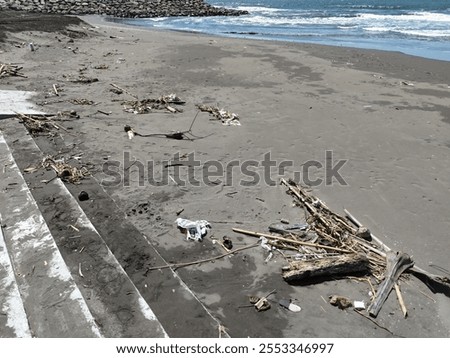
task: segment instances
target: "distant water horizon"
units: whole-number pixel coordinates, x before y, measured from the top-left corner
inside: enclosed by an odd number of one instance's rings
[[[230,37],[309,43],[402,52],[410,55],[439,60],[450,61],[450,0],[421,1],[415,0],[313,0],[208,0],[212,5],[249,11],[249,15],[234,17],[170,17],[146,19],[114,19],[114,21],[134,26],[195,32]]]

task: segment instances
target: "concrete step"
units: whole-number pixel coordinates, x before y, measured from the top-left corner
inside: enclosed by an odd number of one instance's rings
[[[0,304],[0,338],[30,338],[31,334],[23,303],[15,277],[9,255],[7,250],[2,228],[0,227]]]
[[[80,186],[62,182],[58,179],[42,185],[41,180],[48,180],[54,178],[54,172],[41,170],[25,174],[34,197],[79,288],[99,326],[102,334],[109,337],[148,337],[168,334],[172,337],[217,337],[219,323],[189,289],[173,270],[154,271],[146,274],[145,266],[159,266],[167,264],[145,236],[130,223],[123,212],[94,178],[85,179]],[[47,137],[32,138],[18,121],[9,119],[2,124],[6,137],[21,170],[42,161],[44,154],[56,154],[61,143],[54,148]],[[165,327],[158,330],[144,327],[142,318],[147,316]],[[89,192],[91,200],[78,202],[76,198],[81,189]]]
[[[3,135],[0,132],[0,220],[3,230],[1,243],[2,269],[2,290],[2,315],[6,317],[6,324],[0,328],[0,336],[6,335],[45,337],[101,337],[98,327],[69,271],[26,183],[15,161]]]
[[[159,338],[168,336],[165,331],[137,289],[131,281],[102,238],[85,214],[74,197],[69,192],[61,180],[58,178],[45,185],[47,199],[50,198],[54,208],[58,202],[64,209],[65,217],[58,220],[58,227],[52,226],[55,242],[59,251],[70,271],[75,282],[86,302],[102,335],[106,337],[152,337]],[[20,145],[21,150],[27,152],[27,160],[42,162],[43,154],[21,124],[10,122],[15,129],[9,139]],[[60,215],[56,210],[55,215]]]

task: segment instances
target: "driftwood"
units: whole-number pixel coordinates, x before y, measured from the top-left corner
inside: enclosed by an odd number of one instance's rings
[[[0,63],[0,78],[2,77],[11,76],[15,76],[20,77],[27,78],[26,76],[20,73],[20,71],[24,68],[14,65],[8,64],[4,64]]]
[[[219,120],[225,125],[241,125],[239,120],[239,116],[235,113],[230,112],[223,109],[219,109],[219,107],[215,106],[211,106],[203,104],[196,104],[197,108],[201,111],[210,113],[213,117],[215,119]]]
[[[291,262],[289,271],[284,272],[283,275],[284,280],[290,283],[298,282],[302,280],[324,276],[329,276],[343,275],[351,273],[368,271],[369,265],[369,260],[364,254],[349,254],[347,255],[343,255],[323,258],[305,261],[295,261]]]
[[[172,269],[176,269],[189,266],[217,260],[236,253],[247,249],[255,247],[259,245],[259,242],[258,242],[239,248],[235,249],[224,254],[219,255],[214,257],[190,262],[182,263],[169,264],[161,266],[151,267],[147,268],[145,273],[143,274],[145,275],[150,271],[169,268]]]
[[[403,313],[405,319],[407,316],[407,310],[399,285],[396,283],[394,286],[396,292],[400,307]]]
[[[279,241],[297,245],[306,246],[334,251],[346,253],[351,253],[351,251],[334,247],[308,242],[297,240],[286,238],[280,236],[252,231],[236,228],[231,229],[235,232],[244,234],[252,236],[259,237],[263,236],[264,237],[273,240],[268,242],[271,244],[274,244],[274,241]]]
[[[181,100],[176,94],[172,93],[167,95],[163,95],[157,98],[152,98],[139,100],[125,101],[121,103],[124,107],[124,111],[127,112],[137,114],[149,113],[155,110],[166,110],[171,113],[183,112],[182,110],[172,106],[173,105],[184,105],[185,101]]]
[[[408,255],[400,252],[396,254],[391,251],[387,255],[387,264],[386,269],[385,278],[378,288],[375,298],[372,302],[368,309],[369,313],[372,317],[376,317],[381,309],[388,296],[401,274],[414,265],[414,263]]]

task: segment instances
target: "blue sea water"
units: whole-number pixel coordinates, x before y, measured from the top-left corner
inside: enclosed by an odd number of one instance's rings
[[[130,25],[200,32],[214,35],[288,41],[376,49],[401,52],[422,57],[450,61],[450,0],[311,0],[208,0],[210,4],[249,11],[249,15],[234,17],[179,17],[148,19],[134,19],[120,20]]]

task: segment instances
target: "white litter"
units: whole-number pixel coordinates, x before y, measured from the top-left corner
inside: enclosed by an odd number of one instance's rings
[[[203,238],[207,233],[208,228],[212,228],[211,227],[210,223],[205,220],[201,220],[193,221],[186,219],[181,218],[177,218],[176,223],[178,228],[186,230],[186,240],[191,241],[199,241],[201,242]]]

